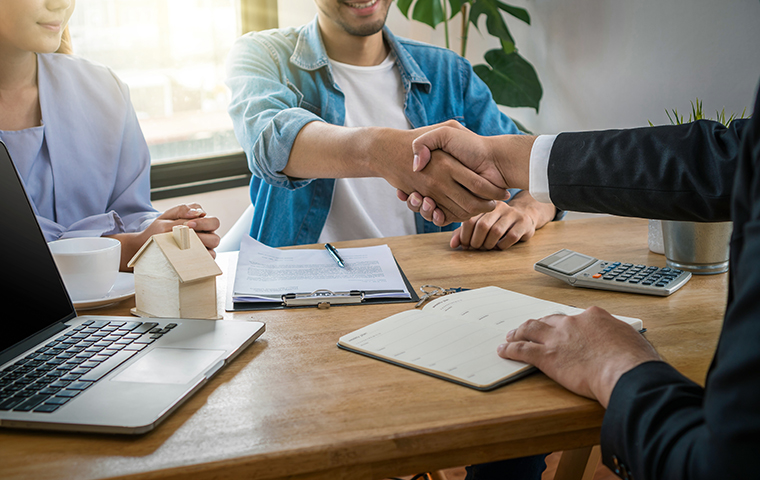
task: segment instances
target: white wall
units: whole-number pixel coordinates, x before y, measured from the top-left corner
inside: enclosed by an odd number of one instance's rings
[[[745,107],[751,112],[760,73],[760,0],[607,0],[510,0],[506,2],[528,9],[532,19],[531,27],[509,16],[507,21],[520,51],[536,68],[544,89],[544,94],[538,116],[532,109],[505,109],[535,133],[556,133],[560,131],[643,126],[650,120],[656,124],[668,123],[664,110],[675,108],[688,115],[691,108],[690,102],[699,96],[708,115],[714,116],[716,110],[740,113]],[[434,31],[425,25],[405,19],[394,4],[391,8],[387,24],[395,34],[443,46],[443,26]],[[317,12],[312,0],[279,0],[280,26],[299,25],[310,21]],[[467,58],[474,64],[483,63],[482,52],[499,46],[494,38],[471,29]],[[452,23],[452,48],[459,49],[459,16]]]

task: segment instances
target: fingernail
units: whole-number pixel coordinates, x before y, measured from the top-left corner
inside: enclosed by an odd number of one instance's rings
[[[506,348],[506,344],[500,344],[497,348],[497,353],[502,353]]]
[[[514,336],[516,330],[514,329],[512,330],[511,330],[507,333],[506,338],[508,341],[512,339]]]
[[[421,209],[426,212],[430,211],[431,209],[431,204],[430,206],[429,202],[424,202],[423,200],[422,204]]]
[[[419,166],[420,162],[419,155],[415,154],[413,160],[413,171],[416,172],[418,171]]]
[[[415,207],[419,207],[421,204],[422,203],[420,198],[416,195],[414,195],[414,194],[410,196],[410,201],[411,205]]]

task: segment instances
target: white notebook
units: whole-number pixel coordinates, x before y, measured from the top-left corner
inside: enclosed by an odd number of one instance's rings
[[[570,314],[581,313],[581,309],[543,300],[492,286],[443,296],[427,304],[424,308],[405,311],[379,321],[341,337],[338,347],[479,390],[491,390],[526,375],[535,369],[531,365],[501,358],[496,353],[497,346],[505,342],[506,333],[530,319],[557,313]],[[615,315],[637,330],[642,330],[642,320]]]

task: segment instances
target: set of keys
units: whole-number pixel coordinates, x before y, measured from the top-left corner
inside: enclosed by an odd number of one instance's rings
[[[420,298],[419,302],[416,304],[415,308],[418,308],[425,304],[429,300],[435,297],[443,296],[451,293],[455,293],[468,290],[460,287],[450,288],[445,288],[433,285],[421,285],[420,290],[423,294]]]

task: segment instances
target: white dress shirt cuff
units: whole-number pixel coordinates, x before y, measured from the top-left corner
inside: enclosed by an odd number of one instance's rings
[[[536,200],[543,203],[552,203],[549,193],[548,165],[550,154],[556,135],[539,135],[533,144],[530,156],[529,189],[530,195]]]

